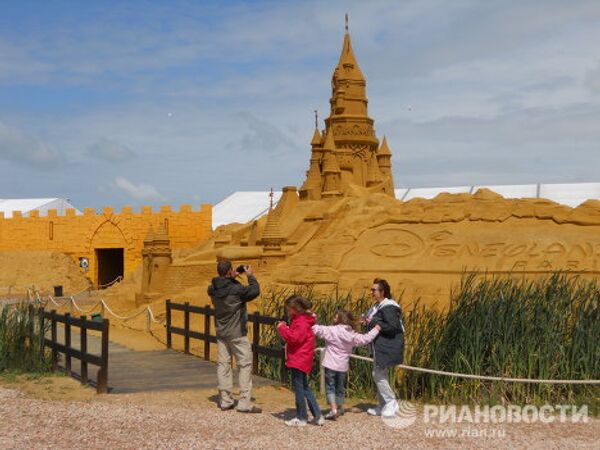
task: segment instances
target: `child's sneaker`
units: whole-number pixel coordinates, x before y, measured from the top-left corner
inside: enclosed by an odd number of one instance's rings
[[[298,419],[299,418],[294,418],[290,420],[283,422],[286,424],[285,425],[293,427],[302,427],[307,425],[307,421]]]
[[[339,414],[335,412],[330,410],[325,416],[325,419],[330,420],[336,420],[338,415]]]
[[[374,408],[370,408],[367,410],[367,414],[373,416],[380,416],[382,411],[381,407],[378,407]]]
[[[317,418],[316,418],[314,423],[318,426],[323,426],[325,423],[325,419],[323,415],[321,415]]]

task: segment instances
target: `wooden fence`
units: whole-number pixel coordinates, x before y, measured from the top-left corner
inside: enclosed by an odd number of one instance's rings
[[[166,341],[167,348],[172,348],[172,334],[180,335],[184,337],[184,353],[190,354],[190,339],[197,339],[203,341],[204,345],[204,360],[210,360],[210,345],[217,342],[216,336],[211,333],[211,317],[215,317],[215,310],[210,306],[203,307],[191,305],[187,302],[182,304],[176,303],[166,300]],[[282,319],[274,317],[260,315],[258,312],[248,314],[248,320],[252,325],[253,374],[258,374],[259,366],[259,355],[263,355],[281,360],[281,380],[285,382],[287,379],[287,372],[285,366],[285,352],[284,348],[278,349],[264,346],[260,344],[260,326],[263,325],[273,326]],[[190,328],[190,314],[199,314],[203,316],[203,331],[195,331]],[[183,327],[177,327],[172,325],[172,311],[182,311],[184,315],[183,318]]]
[[[68,313],[61,315],[54,310],[50,312],[40,309],[43,319],[50,321],[50,339],[45,338],[45,346],[51,349],[52,370],[58,370],[58,353],[65,354],[65,369],[68,375],[72,376],[72,359],[79,359],[81,366],[80,376],[82,384],[87,384],[89,380],[88,373],[88,363],[99,367],[96,383],[97,393],[108,393],[108,359],[109,337],[109,319],[104,319],[100,322],[89,320],[83,315],[79,318],[73,317]],[[87,330],[93,330],[101,332],[101,350],[100,355],[88,353],[87,342]],[[80,334],[80,349],[73,348],[71,343],[72,327],[78,327]],[[64,344],[58,342],[57,333],[57,323],[64,323]]]

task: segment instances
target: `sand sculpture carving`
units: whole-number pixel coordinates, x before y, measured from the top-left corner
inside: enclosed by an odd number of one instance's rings
[[[542,199],[506,199],[486,189],[470,194],[441,194],[432,200],[418,199],[402,202],[394,198],[390,148],[384,137],[380,144],[367,111],[366,82],[353,53],[350,37],[346,31],[341,55],[332,77],[331,109],[323,131],[315,129],[311,143],[311,157],[305,181],[301,187],[285,187],[280,201],[264,218],[245,224],[234,224],[220,227],[209,240],[162,266],[164,270],[163,295],[180,292],[188,288],[206,286],[213,275],[216,259],[223,258],[256,266],[260,277],[267,285],[285,287],[309,284],[323,288],[361,291],[370,286],[373,276],[382,276],[390,280],[393,288],[404,291],[405,299],[421,298],[424,304],[446,306],[452,286],[458,284],[463,271],[483,271],[494,274],[536,276],[561,269],[590,276],[598,274],[600,255],[600,202],[592,199],[575,209]]]

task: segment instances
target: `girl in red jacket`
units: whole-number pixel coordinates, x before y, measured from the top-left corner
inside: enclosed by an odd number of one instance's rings
[[[289,426],[306,426],[308,418],[306,403],[309,407],[317,425],[322,426],[324,423],[324,419],[314,395],[308,384],[308,375],[311,371],[313,362],[315,346],[315,337],[311,327],[317,322],[314,316],[310,311],[311,305],[309,301],[297,295],[293,295],[286,300],[287,313],[290,320],[289,326],[284,322],[278,322],[277,330],[286,343],[286,367],[290,368],[293,389],[295,394],[296,404],[296,417],[284,423]]]

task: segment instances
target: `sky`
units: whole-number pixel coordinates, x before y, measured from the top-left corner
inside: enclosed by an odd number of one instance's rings
[[[600,182],[600,1],[587,1],[433,1],[167,1],[1,1],[0,10],[0,198],[65,197],[81,208],[106,206],[217,203],[234,191],[278,189],[286,185],[301,185],[308,166],[315,108],[322,118],[328,115],[331,77],[340,53],[347,14],[355,54],[366,78],[370,113],[379,137],[387,136],[392,153],[396,187],[575,182]]]

